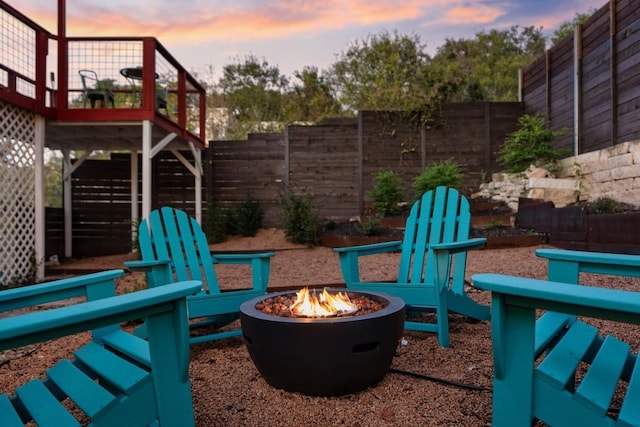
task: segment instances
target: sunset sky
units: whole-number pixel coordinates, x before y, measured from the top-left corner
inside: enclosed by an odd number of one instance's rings
[[[541,27],[548,37],[561,23],[572,20],[576,14],[598,9],[606,4],[606,0],[398,0],[394,1],[372,0],[238,0],[228,1],[205,0],[67,0],[67,36],[154,36],[190,71],[198,72],[210,67],[219,75],[223,66],[252,54],[278,67],[287,76],[309,64],[325,70],[353,42],[384,30],[409,35],[418,34],[431,55],[448,38],[473,38],[477,31],[508,28],[512,25]],[[51,32],[57,33],[57,0],[8,0],[9,4]]]

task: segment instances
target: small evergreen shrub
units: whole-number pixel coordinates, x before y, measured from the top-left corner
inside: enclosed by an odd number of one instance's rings
[[[461,187],[464,175],[459,165],[454,160],[446,160],[427,166],[423,172],[413,180],[412,186],[416,199],[426,192],[432,190],[440,186],[444,186],[457,189]]]
[[[380,215],[369,216],[364,218],[360,223],[362,230],[363,235],[368,236],[373,236],[378,234],[381,232],[380,219]]]
[[[229,230],[234,234],[246,237],[251,237],[255,236],[260,228],[261,228],[264,215],[263,211],[258,202],[249,197],[249,198],[234,207],[234,208],[230,215],[230,220],[226,223],[233,229]]]
[[[506,137],[504,145],[500,148],[498,159],[505,168],[505,172],[514,173],[524,172],[530,165],[543,166],[554,163],[564,154],[564,150],[556,149],[552,144],[554,139],[567,133],[566,129],[557,131],[553,131],[547,128],[545,118],[540,115],[530,115],[524,114],[518,120],[520,129],[510,134]]]
[[[593,201],[593,206],[596,214],[608,214],[617,213],[625,211],[624,205],[620,202],[608,197],[601,197]]]
[[[313,205],[313,198],[311,195],[299,196],[289,193],[280,200],[283,207],[283,226],[287,240],[293,243],[304,244],[308,246],[313,246],[317,244],[319,239],[319,226],[320,222],[319,217]]]
[[[209,203],[207,207],[205,232],[209,243],[220,243],[225,241],[229,233],[228,230],[228,219],[226,213],[215,203]]]
[[[374,186],[368,194],[373,200],[376,211],[383,216],[394,216],[399,214],[401,210],[399,204],[403,198],[403,194],[402,183],[399,177],[392,171],[381,171],[376,174],[374,178]]]

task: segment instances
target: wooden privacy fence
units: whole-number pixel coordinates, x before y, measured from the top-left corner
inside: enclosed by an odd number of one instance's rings
[[[411,182],[428,164],[451,159],[460,164],[465,172],[465,187],[475,190],[483,178],[500,169],[495,158],[505,136],[517,129],[517,118],[522,114],[522,105],[518,103],[463,103],[444,106],[436,124],[427,129],[411,114],[395,112],[360,112],[356,119],[336,119],[312,126],[288,126],[284,133],[252,134],[244,141],[212,141],[204,154],[203,199],[206,208],[210,202],[226,209],[249,199],[257,201],[264,212],[264,226],[275,227],[281,226],[283,196],[288,190],[297,195],[312,194],[315,207],[322,218],[342,219],[364,213],[375,174],[383,170],[394,170],[404,182],[406,200],[412,199]],[[130,154],[113,154],[109,160],[87,160],[72,174],[72,240],[74,257],[80,257],[127,253],[131,248],[131,211]],[[160,153],[153,161],[152,209],[164,206],[174,206],[195,216],[194,177],[171,153]],[[61,234],[47,242],[47,257],[61,253]],[[49,230],[62,230],[60,214],[53,211],[47,215]],[[189,161],[193,158],[190,152],[182,152]],[[140,196],[141,179],[139,175],[138,182]]]
[[[637,0],[611,0],[577,28],[573,35],[567,37],[548,50],[546,54],[524,70],[522,76],[522,99],[528,114],[543,113],[549,118],[552,129],[570,129],[568,135],[556,141],[557,146],[575,155],[603,149],[624,142],[640,139],[640,128],[636,125],[640,119],[640,31],[640,11]]]
[[[475,190],[484,177],[500,169],[496,157],[506,135],[517,129],[517,118],[524,112],[521,103],[458,103],[443,106],[442,115],[427,129],[413,113],[360,111],[357,118],[329,120],[314,126],[288,126],[283,134],[250,134],[246,141],[210,141],[206,175],[211,176],[207,199],[223,207],[249,199],[258,201],[265,212],[265,225],[278,226],[282,215],[281,198],[288,190],[297,195],[311,194],[320,217],[340,219],[364,213],[370,199],[366,195],[372,188],[375,175],[381,170],[393,170],[404,181],[406,200],[412,199],[411,182],[430,164],[451,159],[460,164],[465,172],[465,187]]]
[[[72,173],[72,244],[74,257],[98,256],[127,253],[132,250],[131,228],[138,225],[131,222],[131,158],[129,154],[113,153],[109,159],[88,159]],[[152,162],[152,205],[154,209],[160,206],[169,205],[186,211],[191,215],[195,215],[195,183],[193,175],[170,153],[162,152],[157,155]],[[45,213],[46,219],[47,235],[45,253],[46,258],[53,255],[64,256],[64,220],[62,208],[47,208]],[[141,212],[142,182],[141,174],[142,168],[140,156],[138,156],[138,194],[139,212]],[[181,153],[190,161],[193,159],[190,151]],[[203,180],[203,186],[206,187],[206,176]]]

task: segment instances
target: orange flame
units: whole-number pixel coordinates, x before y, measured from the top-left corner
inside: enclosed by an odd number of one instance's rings
[[[347,294],[340,292],[336,294],[331,294],[325,289],[317,297],[315,292],[310,293],[308,288],[305,287],[296,293],[297,297],[296,301],[289,307],[291,311],[295,316],[308,317],[329,317],[352,313],[358,310],[357,306],[351,302]]]

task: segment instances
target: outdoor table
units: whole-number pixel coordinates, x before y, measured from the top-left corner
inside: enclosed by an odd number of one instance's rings
[[[142,86],[143,74],[143,68],[139,66],[137,67],[129,67],[120,69],[120,74],[127,80],[130,85],[132,89],[132,96],[133,98],[132,105],[135,105],[137,103],[138,106],[142,106],[142,100],[140,90]],[[154,73],[155,80],[159,77],[157,73]],[[141,82],[138,86],[137,82]]]

